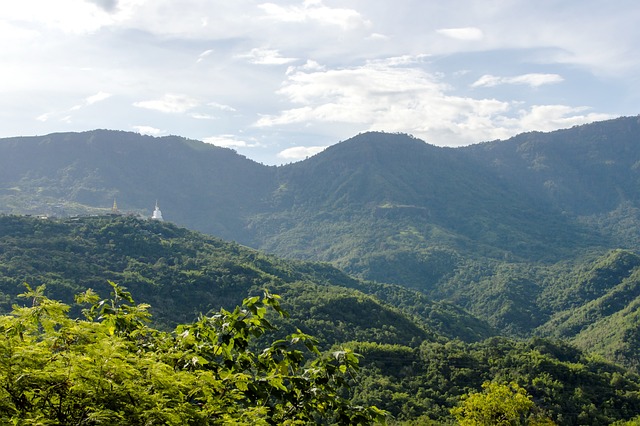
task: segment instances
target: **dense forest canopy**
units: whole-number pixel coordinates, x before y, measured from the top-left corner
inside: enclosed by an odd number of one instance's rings
[[[309,340],[321,355],[310,353],[304,359],[331,360],[332,353],[359,354],[348,368],[360,367],[345,378],[336,403],[357,407],[374,406],[389,413],[392,423],[448,423],[468,412],[454,409],[473,395],[480,401],[491,388],[487,383],[520,389],[533,404],[525,415],[562,424],[604,424],[633,418],[640,409],[640,378],[633,372],[561,341],[536,338],[520,341],[495,336],[499,333],[464,310],[432,301],[420,293],[398,286],[357,280],[328,265],[285,260],[166,223],[120,216],[91,217],[56,220],[0,215],[0,282],[4,313],[3,344],[22,350],[35,347],[16,335],[12,321],[26,321],[47,306],[46,316],[33,319],[30,338],[41,343],[13,369],[32,368],[30,362],[42,364],[61,336],[82,336],[87,333],[113,340],[114,320],[96,311],[112,305],[110,293],[131,291],[141,303],[135,305],[122,295],[119,301],[132,308],[119,314],[136,324],[121,344],[108,343],[133,365],[124,365],[115,391],[127,393],[147,382],[127,383],[129,369],[151,368],[144,359],[123,355],[132,349],[126,339],[151,339],[149,349],[164,347],[187,329],[192,330],[219,314],[234,315],[236,305],[258,302],[265,288],[281,296],[279,303],[290,314],[288,318],[259,310],[264,319],[276,328],[246,347],[255,355],[276,342],[302,342],[314,335],[318,340]],[[99,402],[83,392],[84,387],[112,379],[97,374],[67,395],[65,416],[75,416],[72,402],[76,396],[91,406],[96,416],[165,419],[198,418],[201,414],[186,402],[149,411],[160,394],[145,395],[136,412],[116,412],[107,395]],[[619,280],[628,281],[638,259],[626,251],[617,251],[582,271],[583,281],[592,283],[607,278],[599,291],[591,284],[585,298],[595,301]],[[13,392],[23,393],[39,411],[52,399],[62,398],[51,389],[46,395],[34,393],[60,365],[54,364]],[[251,414],[271,422],[281,411],[252,411],[249,401],[243,409],[215,412],[220,416],[244,420]],[[46,415],[14,406],[4,409],[12,416]],[[189,376],[171,379],[173,388],[192,385]],[[71,358],[67,369],[87,368],[82,358]],[[96,352],[106,344],[95,339],[84,342]],[[16,296],[25,292],[24,281],[33,283],[28,300]],[[151,376],[160,390],[169,383],[160,376]],[[83,294],[90,307],[74,303],[76,294]],[[167,355],[156,351],[150,359],[165,363]],[[76,357],[89,349],[69,347]],[[369,421],[381,413],[367,410]],[[120,283],[108,286],[107,279]],[[64,300],[68,308],[54,299]]]

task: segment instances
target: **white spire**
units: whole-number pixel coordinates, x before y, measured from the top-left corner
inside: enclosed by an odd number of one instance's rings
[[[163,219],[161,211],[159,208],[157,200],[156,201],[155,209],[152,215],[152,219],[156,220],[163,221]]]

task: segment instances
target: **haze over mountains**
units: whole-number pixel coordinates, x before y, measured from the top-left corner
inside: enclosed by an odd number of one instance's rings
[[[362,133],[302,162],[277,167],[258,164],[229,150],[178,137],[155,138],[131,133],[102,130],[0,140],[0,212],[63,215],[108,213],[115,198],[121,210],[148,215],[157,199],[168,221],[285,257],[328,262],[355,276],[384,283],[397,284],[420,290],[432,298],[458,304],[504,332],[516,335],[561,334],[587,346],[613,325],[624,335],[608,337],[617,342],[601,351],[626,363],[637,354],[637,331],[632,328],[637,314],[636,276],[639,229],[640,118],[626,117],[549,133],[526,133],[505,141],[496,141],[455,149],[435,147],[404,134]],[[577,308],[590,312],[586,321],[575,318],[572,313]],[[547,324],[569,321],[576,326],[551,327]]]

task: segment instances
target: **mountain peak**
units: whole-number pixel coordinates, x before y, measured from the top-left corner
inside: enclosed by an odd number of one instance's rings
[[[295,168],[317,167],[325,163],[329,163],[333,165],[345,165],[348,169],[354,167],[358,164],[378,164],[385,167],[393,168],[393,164],[412,162],[416,159],[432,156],[435,151],[444,149],[429,144],[408,134],[377,132],[365,132],[343,141],[339,142],[327,148],[318,154],[301,162],[285,166]]]
[[[364,132],[337,144],[332,147],[328,148],[325,152],[333,148],[357,148],[382,149],[422,149],[426,147],[436,148],[435,146],[427,144],[426,142],[411,135],[402,133],[370,132]]]

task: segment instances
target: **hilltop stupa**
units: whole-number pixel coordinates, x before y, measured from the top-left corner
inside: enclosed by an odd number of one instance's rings
[[[115,215],[119,215],[120,213],[118,209],[117,202],[116,203],[116,198],[114,197],[113,205],[111,210],[111,214]]]
[[[154,220],[164,221],[163,220],[161,211],[159,208],[157,200],[156,203],[154,211],[151,218]]]

